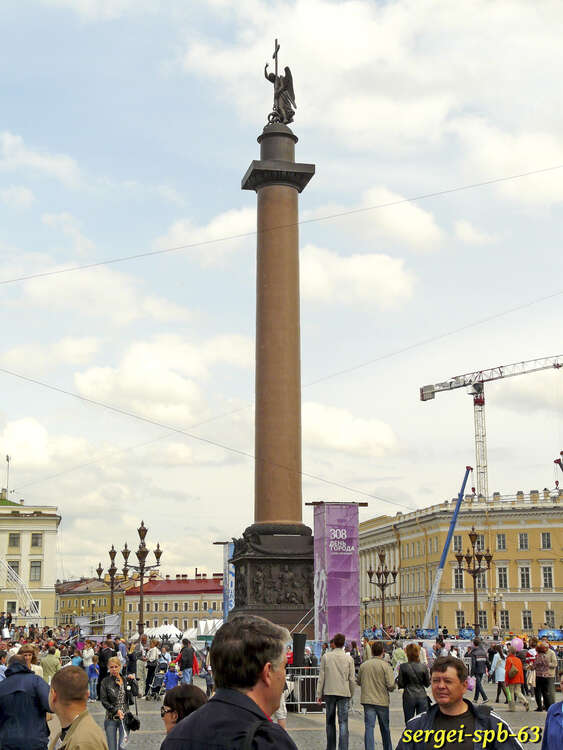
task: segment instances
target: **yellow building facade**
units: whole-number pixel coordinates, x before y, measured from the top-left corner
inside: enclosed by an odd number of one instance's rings
[[[71,581],[57,582],[56,587],[56,617],[58,625],[73,625],[76,617],[87,616],[95,620],[102,620],[104,615],[111,613],[111,592],[109,576],[104,579],[90,578],[83,578]],[[123,633],[125,628],[125,591],[138,584],[136,579],[124,579],[120,576],[114,585],[114,600],[113,613],[121,616],[121,628],[119,632]],[[94,627],[94,633],[101,629]]]
[[[497,492],[488,500],[467,495],[463,500],[440,586],[438,600],[435,610],[440,625],[454,634],[460,627],[471,627],[474,623],[473,579],[468,573],[460,573],[455,555],[459,550],[465,555],[470,543],[468,534],[474,526],[478,536],[476,546],[493,554],[490,570],[477,577],[478,619],[482,632],[490,632],[495,625],[504,632],[533,633],[544,627],[560,627],[563,623],[563,490],[546,491],[518,492],[514,497],[502,497]],[[374,518],[360,523],[360,587],[362,603],[362,625],[372,626],[381,624],[381,601],[379,588],[369,582],[368,570],[376,570],[379,564],[378,552],[384,551],[386,566],[397,571],[396,582],[387,587],[385,594],[385,621],[387,625],[415,628],[421,626],[456,502],[452,500],[412,512]]]
[[[16,502],[7,499],[7,492],[4,488],[0,492],[0,557],[22,582],[39,612],[39,618],[27,616],[23,613],[31,607],[24,589],[14,583],[5,567],[0,568],[0,610],[12,613],[15,624],[31,621],[46,625],[53,625],[55,621],[55,597],[57,534],[61,518],[55,506],[25,505],[23,500]]]

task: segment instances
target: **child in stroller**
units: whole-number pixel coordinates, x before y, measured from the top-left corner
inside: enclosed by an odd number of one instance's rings
[[[146,701],[151,699],[156,700],[165,692],[164,683],[164,678],[167,671],[167,663],[161,660],[158,665],[146,696]]]

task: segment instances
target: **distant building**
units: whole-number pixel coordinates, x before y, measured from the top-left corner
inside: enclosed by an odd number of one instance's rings
[[[188,578],[187,574],[179,574],[172,578],[168,576],[163,580],[150,580],[144,584],[145,628],[159,627],[164,624],[171,624],[184,631],[197,626],[200,620],[211,618],[223,618],[223,587],[222,574],[218,573],[209,578],[204,574],[196,574],[196,578]],[[132,633],[136,631],[139,611],[139,587],[136,586],[125,591],[125,633]]]
[[[437,609],[439,624],[454,632],[461,627],[472,627],[474,616],[472,576],[459,573],[455,553],[461,551],[465,554],[469,544],[468,533],[473,525],[479,535],[477,546],[484,550],[488,547],[493,555],[490,571],[478,578],[478,616],[481,629],[490,632],[494,624],[495,597],[497,625],[505,632],[532,633],[543,627],[561,627],[563,619],[563,491],[533,491],[525,495],[522,491],[509,498],[495,492],[490,500],[466,496],[463,501],[441,581]],[[361,595],[365,608],[362,612],[362,625],[365,615],[368,625],[381,623],[380,593],[376,585],[370,585],[367,571],[379,567],[377,551],[385,550],[387,567],[398,569],[397,582],[386,589],[386,625],[422,626],[427,602],[447,534],[456,499],[409,513],[397,513],[394,517],[380,516],[360,523],[360,573]]]
[[[36,603],[40,617],[39,622],[53,625],[55,610],[55,593],[57,532],[61,519],[55,506],[25,505],[23,500],[16,502],[7,499],[7,491],[3,488],[0,492],[0,556],[17,575],[28,589],[32,601]],[[5,569],[0,569],[0,609],[13,614],[17,623],[20,612],[29,608],[29,604],[22,592],[9,580]],[[25,622],[30,619],[24,615],[19,622]]]
[[[56,617],[58,625],[65,625],[74,624],[76,617],[87,616],[91,618],[93,613],[95,620],[103,618],[104,614],[111,614],[111,593],[109,576],[100,580],[96,578],[83,578],[56,583]],[[119,579],[115,581],[114,592],[114,614],[121,614],[121,625],[120,632],[124,633],[124,593],[126,589],[136,585],[136,581],[131,579],[124,580],[120,575]],[[95,627],[94,634],[101,633],[101,628]]]

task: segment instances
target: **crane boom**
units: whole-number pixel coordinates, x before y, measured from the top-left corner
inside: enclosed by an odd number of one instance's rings
[[[474,408],[476,472],[476,482],[478,495],[488,498],[488,474],[486,440],[484,383],[496,380],[535,372],[551,368],[560,369],[563,365],[563,355],[540,358],[496,367],[456,376],[441,382],[420,387],[420,401],[427,401],[435,398],[435,394],[463,387],[470,387],[470,393],[473,397]]]
[[[434,398],[436,393],[474,385],[495,380],[534,372],[551,368],[558,369],[563,367],[563,354],[552,357],[546,357],[473,372],[451,378],[445,381],[431,385],[427,385],[420,388],[420,401],[426,401]]]

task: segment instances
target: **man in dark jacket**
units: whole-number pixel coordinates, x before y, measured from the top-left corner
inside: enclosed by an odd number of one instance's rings
[[[46,719],[47,714],[50,710],[49,703],[49,687],[43,679],[28,669],[23,656],[13,655],[10,660],[6,673],[6,679],[0,683],[0,747],[4,750],[47,750],[49,739],[49,731]]]
[[[426,750],[426,748],[438,747],[456,750],[522,750],[522,746],[507,723],[488,706],[476,706],[464,697],[467,687],[468,671],[463,661],[454,657],[448,656],[436,659],[431,669],[431,685],[433,697],[436,702],[429,710],[412,718],[407,724],[396,750]]]
[[[471,661],[471,675],[475,677],[475,689],[474,702],[478,703],[479,696],[482,695],[484,704],[489,701],[482,685],[482,680],[488,669],[488,662],[487,653],[481,643],[480,639],[475,638],[473,642],[473,648],[470,655]]]
[[[100,698],[100,694],[101,684],[104,678],[109,674],[108,667],[108,662],[111,657],[116,656],[116,650],[115,652],[113,641],[109,639],[107,639],[100,650],[98,655],[99,677],[98,675],[97,691],[98,701]]]
[[[189,640],[186,637],[182,642],[183,646],[180,652],[179,668],[182,672],[182,682],[186,684],[191,684],[193,679],[193,669],[194,651]]]
[[[210,661],[217,690],[209,702],[179,722],[168,734],[160,750],[200,750],[205,747],[217,750],[238,750],[246,740],[254,750],[297,750],[296,746],[285,730],[268,718],[279,708],[285,681],[286,647],[291,639],[287,630],[257,616],[240,616],[226,622],[215,635],[211,649]]]

